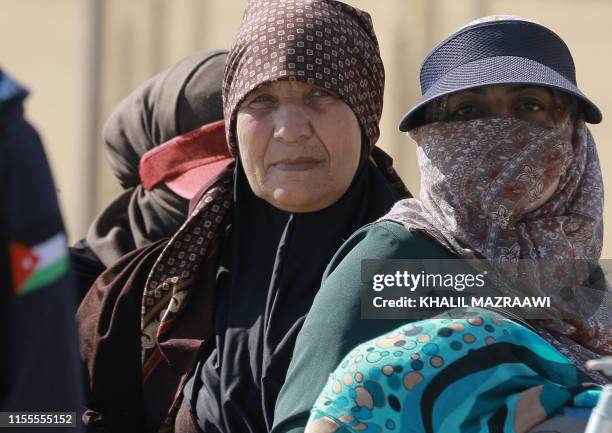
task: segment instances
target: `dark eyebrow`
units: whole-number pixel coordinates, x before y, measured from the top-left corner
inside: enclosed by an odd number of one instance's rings
[[[253,92],[264,89],[268,89],[268,88],[272,87],[272,82],[264,82],[253,89],[250,93]]]

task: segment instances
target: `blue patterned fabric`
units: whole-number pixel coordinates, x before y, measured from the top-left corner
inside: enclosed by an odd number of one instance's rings
[[[564,406],[591,408],[596,404],[601,387],[582,381],[587,380],[568,359],[532,330],[496,312],[480,309],[455,309],[435,318],[411,323],[359,346],[346,357],[329,379],[312,410],[307,431],[332,431],[314,428],[318,424],[323,426],[323,417],[333,420],[337,426],[336,431],[365,433],[382,432],[436,433],[443,432],[472,433],[522,433],[549,417]]]

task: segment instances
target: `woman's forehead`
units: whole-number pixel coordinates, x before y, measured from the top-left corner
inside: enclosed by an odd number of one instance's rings
[[[263,93],[268,93],[272,95],[281,96],[285,95],[288,96],[294,95],[295,96],[308,94],[317,89],[323,90],[333,96],[339,97],[335,92],[328,88],[313,84],[297,80],[286,79],[284,80],[279,80],[263,83],[255,88],[246,95],[241,103],[241,104],[250,99]]]
[[[255,92],[259,90],[283,90],[287,89],[306,90],[316,88],[320,88],[320,86],[314,84],[310,84],[305,82],[296,80],[287,79],[285,80],[277,80],[263,83],[255,88],[251,93]]]

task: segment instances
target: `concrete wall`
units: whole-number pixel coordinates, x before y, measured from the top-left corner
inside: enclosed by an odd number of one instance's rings
[[[29,117],[42,133],[55,175],[65,216],[72,240],[82,237],[93,215],[105,206],[119,191],[106,165],[99,132],[109,113],[118,102],[141,82],[194,50],[229,46],[238,27],[246,0],[0,0],[0,65],[11,72],[32,90],[27,107]],[[555,30],[569,45],[576,63],[579,85],[602,109],[607,120],[591,129],[598,143],[606,187],[612,189],[612,125],[606,116],[612,115],[612,91],[608,81],[612,60],[607,53],[612,42],[612,2],[603,0],[364,0],[347,1],[371,13],[377,33],[387,73],[387,82],[380,145],[393,155],[400,172],[413,192],[417,193],[419,180],[412,141],[396,130],[398,119],[419,97],[418,74],[420,63],[428,51],[450,33],[475,17],[492,14],[514,14],[535,20]],[[609,200],[605,210],[606,234],[604,257],[612,257],[612,205]],[[97,4],[100,11],[93,18],[89,11]],[[86,64],[98,65],[93,72]]]

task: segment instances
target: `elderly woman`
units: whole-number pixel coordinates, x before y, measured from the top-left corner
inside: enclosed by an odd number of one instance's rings
[[[129,254],[99,278],[82,305],[79,316],[83,345],[93,391],[84,420],[90,425],[113,431],[155,431],[161,430],[219,432],[266,431],[272,428],[274,407],[288,367],[296,337],[319,286],[325,266],[345,239],[361,226],[384,215],[398,198],[408,196],[405,188],[393,170],[390,159],[374,146],[379,136],[378,124],[382,108],[384,70],[369,14],[333,0],[297,1],[250,1],[226,64],[223,91],[227,143],[237,160],[201,188],[190,217],[169,242],[159,242]]]
[[[399,201],[388,215],[354,234],[332,260],[313,306],[297,339],[294,356],[276,408],[274,432],[299,430],[314,405],[307,432],[358,431],[464,432],[526,432],[558,411],[594,406],[599,390],[589,382],[607,383],[606,377],[584,371],[584,361],[612,353],[611,317],[604,307],[585,316],[567,314],[570,306],[592,305],[592,292],[575,291],[569,306],[560,295],[560,271],[581,272],[579,262],[596,263],[601,252],[603,196],[602,180],[595,144],[584,122],[599,123],[601,112],[576,87],[573,60],[564,42],[549,29],[526,20],[503,17],[469,24],[436,47],[425,60],[421,70],[422,100],[401,119],[400,130],[411,132],[418,145],[417,153],[422,176],[420,198]],[[407,270],[412,274],[444,272],[444,264],[455,257],[486,265],[497,276],[495,289],[508,297],[549,294],[553,303],[546,316],[524,320],[504,312],[467,308],[408,324],[395,320],[362,320],[361,316],[362,259],[412,259]],[[572,275],[581,282],[589,275]],[[567,422],[571,431],[581,431]]]

